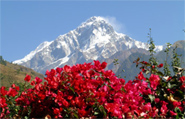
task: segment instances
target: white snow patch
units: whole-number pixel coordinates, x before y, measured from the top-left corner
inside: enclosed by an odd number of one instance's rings
[[[157,47],[153,50],[157,52],[164,50],[162,49],[164,49],[164,46],[160,45],[159,46],[155,46]]]
[[[17,60],[12,63],[16,64],[20,64],[28,61],[32,59],[36,53],[37,53],[41,51],[46,47],[50,45],[53,41],[50,42],[46,41],[42,43],[33,51],[32,51],[22,59]]]
[[[53,63],[51,64],[53,64],[60,61],[60,64],[55,67],[54,69],[60,66],[69,60],[69,57],[67,56],[58,60]]]

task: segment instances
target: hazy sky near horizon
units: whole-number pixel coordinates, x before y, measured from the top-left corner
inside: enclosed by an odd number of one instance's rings
[[[101,16],[107,18],[111,23],[116,31],[120,33],[126,34],[132,38],[139,41],[146,42],[148,41],[147,35],[150,27],[152,30],[152,35],[155,45],[163,45],[168,42],[172,44],[178,40],[185,40],[184,35],[183,29],[185,29],[185,8],[185,4],[184,0],[175,0],[139,1],[133,0],[129,1],[123,0],[104,0],[96,1],[64,0],[50,1],[52,0],[41,0],[37,1],[33,0],[27,1],[15,0],[17,1],[9,0],[1,0],[0,7],[1,7],[0,11],[1,15],[0,18],[1,22],[0,37],[1,35],[0,44],[0,55],[2,55],[4,59],[11,62],[22,58],[28,54],[32,51],[36,49],[39,44],[45,41],[50,41],[54,40],[59,36],[67,33],[72,30],[76,29],[80,24],[88,19],[93,16]]]

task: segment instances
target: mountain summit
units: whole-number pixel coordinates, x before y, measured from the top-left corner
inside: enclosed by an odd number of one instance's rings
[[[47,69],[51,70],[50,69],[58,67],[63,67],[65,64],[72,65],[79,63],[89,62],[95,60],[100,60],[107,59],[114,55],[118,52],[122,51],[126,51],[133,48],[139,49],[138,48],[147,50],[148,49],[148,45],[139,41],[137,41],[124,34],[120,33],[117,33],[114,29],[103,17],[95,16],[89,19],[81,24],[80,26],[66,34],[58,36],[59,37],[55,40],[50,42],[44,42],[39,45],[34,51],[32,51],[26,56],[22,59],[14,61],[13,63],[15,63],[31,68],[40,73],[44,74]],[[156,51],[159,51],[163,49],[163,46],[157,46]]]

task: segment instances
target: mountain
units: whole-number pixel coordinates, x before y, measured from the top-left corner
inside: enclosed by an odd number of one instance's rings
[[[134,53],[135,52],[143,52],[143,50],[138,50],[141,49],[147,50],[149,46],[145,43],[138,41],[137,41],[126,35],[121,33],[117,33],[108,21],[106,21],[103,17],[95,16],[94,16],[82,23],[80,26],[66,34],[58,36],[59,37],[55,40],[50,42],[44,42],[39,45],[34,51],[32,51],[26,56],[22,59],[14,61],[13,63],[22,65],[31,68],[36,71],[40,73],[44,74],[47,69],[50,69],[58,67],[62,67],[67,64],[69,65],[73,65],[79,63],[90,62],[94,60],[98,60],[102,61],[104,60],[108,60],[112,57],[121,55],[126,58],[132,53],[131,49],[135,49]],[[163,46],[157,46],[156,51],[161,51],[163,48]],[[112,61],[107,64],[111,65]]]
[[[30,75],[32,80],[36,77],[38,77],[42,79],[44,79],[44,75],[36,72],[32,69],[19,65],[15,64],[13,64],[3,59],[1,55],[0,57],[0,86],[4,86],[7,87],[12,86],[10,85],[14,82],[15,83],[23,82],[22,83],[24,82],[24,77],[25,79],[26,74]]]
[[[122,77],[123,79],[124,77],[126,81],[133,80],[141,70],[138,68],[140,67],[136,68],[136,64],[132,62],[135,61],[139,56],[141,62],[142,61],[147,61],[147,63],[150,57],[149,54],[145,53],[146,54],[140,53],[136,52],[138,53],[133,53],[126,59],[124,60],[120,60],[123,61],[119,64],[118,69],[116,73],[116,75]],[[170,70],[172,75],[174,74],[172,68],[172,62],[171,64],[173,57],[173,50],[177,45],[177,47],[176,51],[178,55],[183,55],[179,57],[181,62],[181,67],[184,68],[185,66],[185,40],[180,40],[178,41],[177,41],[173,44],[169,50],[169,55],[167,59],[167,63],[171,66],[169,68]],[[162,51],[161,51],[154,55],[157,59],[158,63],[164,63],[164,62],[166,58],[166,54],[163,49]],[[163,68],[161,68],[162,73],[163,72]],[[122,71],[125,70],[125,72]],[[134,71],[134,76],[133,74]]]

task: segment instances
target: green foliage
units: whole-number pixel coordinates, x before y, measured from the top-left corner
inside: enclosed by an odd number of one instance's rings
[[[20,69],[17,69],[16,72],[18,75],[20,73]]]
[[[169,69],[169,64],[167,63],[169,55],[169,50],[171,46],[171,44],[169,43],[167,43],[167,47],[164,52],[166,52],[166,58],[164,62],[164,70],[163,68],[164,74],[165,76],[169,76],[171,73]]]
[[[114,61],[113,62],[116,67],[118,67],[119,64],[118,59],[114,59]],[[121,76],[119,74],[117,77],[121,78]],[[122,71],[124,72],[124,68]],[[123,77],[126,78],[126,76]]]
[[[154,65],[156,67],[158,64],[157,60],[154,56],[154,54],[157,52],[154,51],[155,47],[154,41],[153,40],[151,36],[151,29],[150,27],[148,35],[149,41],[148,39],[149,46],[149,50],[150,54],[149,63],[151,64],[151,68],[153,68]],[[153,73],[152,71],[151,73]]]
[[[2,58],[4,57],[0,56],[0,64],[7,66],[6,65],[6,61]]]
[[[30,73],[33,75],[35,75],[35,73],[33,72]]]
[[[0,79],[1,81],[4,77],[4,76],[1,72],[0,74]]]
[[[118,59],[114,59],[113,63],[115,64],[113,65],[118,65],[119,63],[118,64]]]
[[[184,100],[185,100],[184,91],[185,91],[183,87],[184,87],[184,82],[185,84],[182,74],[185,71],[185,68],[175,67],[177,70],[177,72],[175,72],[179,75],[173,75],[171,74],[165,78],[163,72],[157,71],[159,70],[155,70],[151,68],[150,69],[151,64],[147,62],[143,61],[140,61],[139,57],[137,60],[135,60],[136,65],[139,66],[140,64],[140,69],[142,69],[142,71],[145,75],[147,72],[151,72],[152,69],[153,74],[157,74],[160,78],[158,85],[156,89],[153,89],[156,91],[155,95],[148,95],[148,97],[144,97],[146,101],[146,102],[150,102],[154,105],[158,103],[155,102],[155,98],[157,98],[164,101],[169,102],[168,104],[170,108],[173,108],[174,106],[173,102],[181,102],[181,105]],[[177,114],[176,117],[177,119],[185,117],[185,113],[183,113],[177,106],[173,111]],[[147,81],[150,85],[151,86],[150,78],[149,77],[145,77],[146,83]],[[137,76],[136,79],[138,78],[139,79]],[[159,68],[161,67],[156,67]],[[159,106],[158,104],[157,106]]]
[[[177,52],[177,44],[173,50],[173,56],[172,61],[172,65],[171,65],[173,68],[174,73],[177,74],[178,70],[178,69],[174,67],[181,67],[180,58],[178,57],[183,55],[178,55]]]

